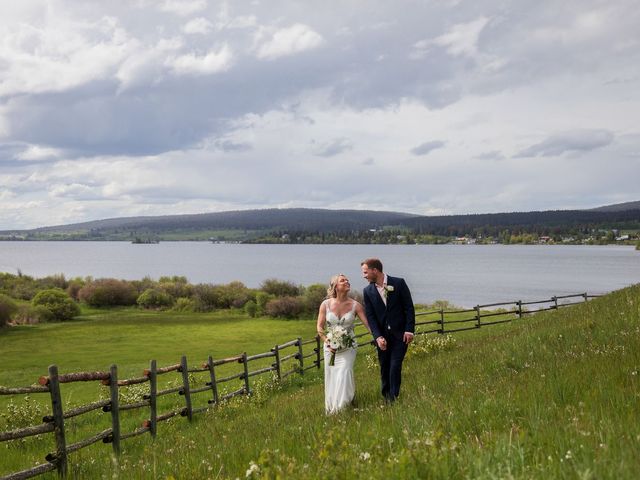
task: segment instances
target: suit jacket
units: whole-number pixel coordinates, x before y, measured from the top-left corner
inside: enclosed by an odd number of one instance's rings
[[[386,337],[393,336],[397,338],[402,338],[405,332],[415,332],[415,310],[409,289],[404,279],[387,275],[387,286],[393,287],[393,291],[387,291],[387,304],[385,305],[374,283],[370,283],[363,292],[365,312],[371,328],[374,339],[382,336]]]

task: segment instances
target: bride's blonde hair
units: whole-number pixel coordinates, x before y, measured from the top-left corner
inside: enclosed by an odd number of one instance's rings
[[[329,287],[327,290],[327,294],[326,299],[332,298],[336,298],[337,294],[336,289],[339,277],[343,276],[347,276],[345,274],[340,273],[331,277]]]

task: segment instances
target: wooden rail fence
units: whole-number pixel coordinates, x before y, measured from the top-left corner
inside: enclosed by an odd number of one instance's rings
[[[323,359],[321,340],[317,337],[304,341],[299,338],[274,346],[270,351],[249,356],[246,352],[236,356],[214,360],[211,356],[198,366],[189,366],[185,355],[181,357],[180,363],[158,368],[156,360],[152,360],[148,369],[144,370],[141,377],[119,380],[117,365],[112,365],[108,371],[59,374],[57,365],[50,365],[47,375],[39,378],[38,385],[12,388],[0,386],[0,395],[50,394],[51,414],[44,416],[41,425],[0,432],[0,443],[50,433],[55,436],[55,450],[45,456],[46,463],[1,477],[0,480],[27,479],[56,469],[60,477],[67,474],[69,454],[101,441],[111,445],[115,455],[120,454],[120,441],[148,433],[155,438],[158,423],[179,416],[192,420],[193,416],[236,396],[251,394],[250,377],[269,373],[280,381],[295,373],[302,375],[309,369],[319,369]],[[598,295],[583,294],[555,296],[548,300],[523,302],[519,301],[478,305],[472,309],[456,310],[440,309],[416,313],[416,335],[433,333],[444,334],[459,332],[512,321],[526,315],[581,303]],[[62,383],[97,381],[109,388],[109,398],[64,411],[60,387]],[[67,443],[65,433],[65,420],[97,410],[110,414],[111,427],[72,444]],[[122,434],[120,411],[148,408],[148,418],[135,430]],[[137,402],[120,404],[119,388],[137,384],[148,384],[148,392]],[[164,412],[158,412],[158,398],[176,393],[184,398],[184,407]],[[173,372],[180,374],[179,385],[158,391],[158,377]],[[222,377],[217,376],[218,366],[238,364],[243,366],[239,372]],[[274,359],[270,365],[250,371],[249,364],[260,359]],[[220,385],[234,380],[240,381],[241,385],[224,394],[220,392]],[[202,393],[209,395],[204,406],[194,407],[192,399]],[[196,387],[189,375],[206,375],[205,386]],[[356,338],[368,336],[369,332],[362,332]],[[511,307],[497,310],[494,307]],[[373,340],[366,343],[373,345]]]

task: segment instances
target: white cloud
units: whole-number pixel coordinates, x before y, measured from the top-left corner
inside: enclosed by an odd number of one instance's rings
[[[219,8],[215,25],[217,30],[222,30],[226,29],[230,30],[235,29],[244,29],[257,26],[258,22],[256,15],[245,15],[231,16],[229,4],[225,2]]]
[[[161,10],[167,12],[176,14],[182,16],[187,16],[204,10],[207,6],[206,0],[165,0],[161,7]]]
[[[233,60],[233,55],[228,45],[224,45],[217,51],[211,51],[204,55],[200,56],[193,54],[186,54],[174,58],[168,59],[166,63],[178,74],[205,75],[213,74],[225,71],[231,67]]]
[[[183,27],[183,31],[188,34],[205,34],[209,33],[212,29],[213,25],[210,21],[203,17],[199,17],[191,20]]]
[[[16,155],[18,159],[26,161],[37,161],[55,159],[59,157],[61,153],[58,149],[46,147],[35,145],[31,145],[21,152]]]
[[[38,26],[21,23],[5,27],[0,45],[0,62],[8,67],[0,69],[0,96],[7,96],[65,91],[88,83],[92,81],[107,78],[112,74],[119,64],[135,47],[135,43],[112,17],[104,17],[94,22],[78,22],[52,15],[43,26]]]
[[[184,41],[178,37],[168,39],[160,39],[155,46],[147,46],[140,43],[136,44],[135,52],[122,62],[115,75],[120,83],[120,87],[118,91],[120,93],[130,88],[151,85],[162,78],[165,68],[165,63],[168,58],[175,58],[177,52],[183,47]]]
[[[294,24],[292,26],[280,29],[268,35],[269,39],[260,45],[257,50],[256,54],[258,58],[266,60],[272,60],[280,57],[292,55],[308,50],[316,48],[324,43],[322,36],[306,25],[302,24]],[[265,36],[265,31],[261,31],[258,35],[259,40]]]
[[[433,39],[422,40],[415,43],[411,54],[411,58],[418,59],[423,58],[430,50],[434,45],[444,48],[450,55],[457,56],[465,56],[474,57],[478,51],[478,43],[479,37],[485,27],[489,23],[489,18],[482,16],[470,22],[457,24],[451,27],[449,31]]]
[[[450,54],[455,56],[460,55],[474,56],[477,52],[477,47],[479,36],[489,21],[487,17],[482,16],[468,23],[458,24],[453,26],[450,31],[434,39],[434,44],[444,47]]]

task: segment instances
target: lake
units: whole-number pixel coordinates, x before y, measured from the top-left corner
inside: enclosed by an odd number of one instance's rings
[[[387,274],[405,277],[416,303],[428,303],[441,299],[466,308],[477,304],[519,300],[530,301],[547,299],[552,296],[578,293],[601,294],[640,282],[640,252],[629,246],[511,245],[267,245],[215,244],[207,242],[162,242],[158,244],[133,244],[125,242],[20,242],[0,241],[0,271],[25,274],[37,277],[62,273],[68,278],[79,276],[109,277],[133,280],[148,276],[156,280],[161,276],[182,275],[192,283],[226,283],[237,280],[254,289],[267,279],[275,278],[303,285],[318,283],[326,284],[334,273],[345,273],[351,280],[353,288],[360,290],[366,285],[360,274],[360,261],[367,257],[377,257],[382,260]]]

